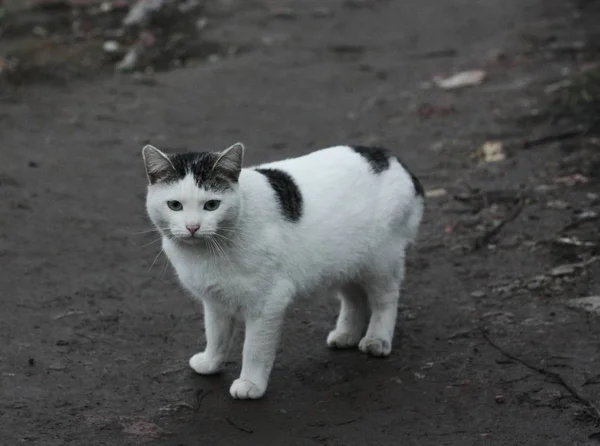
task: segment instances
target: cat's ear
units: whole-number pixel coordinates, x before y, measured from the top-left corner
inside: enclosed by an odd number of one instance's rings
[[[149,183],[154,184],[161,180],[170,176],[175,173],[175,169],[168,156],[168,155],[162,152],[156,148],[150,145],[146,145],[142,151],[144,162]]]
[[[224,171],[235,181],[238,181],[242,167],[244,151],[244,147],[242,143],[238,142],[220,153],[215,165],[215,166]]]

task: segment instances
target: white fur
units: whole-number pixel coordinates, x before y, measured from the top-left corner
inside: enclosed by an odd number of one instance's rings
[[[231,386],[230,393],[235,398],[261,398],[266,390],[286,309],[295,297],[337,294],[342,302],[336,326],[326,339],[329,347],[355,347],[374,356],[388,356],[391,351],[406,247],[416,236],[423,212],[423,199],[416,195],[410,175],[395,159],[390,159],[390,168],[379,174],[373,173],[364,158],[347,146],[336,146],[296,158],[260,165],[283,170],[291,175],[303,195],[303,213],[298,223],[284,221],[274,193],[265,176],[249,168],[242,169],[237,187],[228,192],[214,193],[198,188],[190,174],[178,183],[169,185],[155,184],[148,187],[147,208],[150,217],[163,235],[163,249],[174,267],[183,286],[203,302],[205,311],[206,349],[190,358],[190,366],[199,374],[217,373],[226,361],[236,318],[246,323],[241,375]],[[203,203],[211,199],[222,199],[221,207],[213,212],[203,211]],[[221,247],[205,242],[218,229],[221,220],[228,222],[226,231],[212,237]],[[183,205],[183,211],[173,212],[166,205],[166,200],[179,200]],[[185,225],[198,222],[202,227],[195,237],[190,237]]]

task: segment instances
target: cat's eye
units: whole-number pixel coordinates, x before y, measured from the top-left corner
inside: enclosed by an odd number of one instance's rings
[[[204,209],[208,211],[213,211],[217,209],[220,205],[220,200],[210,200],[206,202],[204,206]]]
[[[181,202],[174,200],[170,200],[172,201],[167,201],[167,204],[170,209],[174,211],[181,211],[183,208],[183,206]]]

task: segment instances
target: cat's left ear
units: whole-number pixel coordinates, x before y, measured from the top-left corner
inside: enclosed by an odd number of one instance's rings
[[[239,142],[221,152],[219,157],[214,166],[224,171],[235,181],[238,181],[242,167],[244,151],[244,147],[242,143]]]
[[[166,178],[175,173],[174,167],[168,155],[156,148],[150,145],[146,145],[142,151],[144,162],[149,183],[154,184]]]

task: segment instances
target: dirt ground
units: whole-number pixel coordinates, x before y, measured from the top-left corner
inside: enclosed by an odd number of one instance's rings
[[[59,85],[39,81],[1,92],[0,110],[0,444],[67,445],[399,445],[437,446],[446,445],[594,445],[600,443],[600,326],[598,313],[574,307],[572,299],[600,295],[599,202],[600,142],[583,123],[557,117],[552,108],[569,75],[591,65],[599,50],[583,45],[597,20],[585,11],[593,2],[577,5],[561,0],[468,1],[464,0],[364,0],[298,1],[285,4],[255,0],[215,0],[206,35],[213,41],[248,47],[246,52],[157,74],[151,83],[132,76],[103,73]],[[420,178],[430,194],[419,242],[410,254],[394,352],[388,360],[369,358],[355,351],[329,351],[324,340],[336,317],[336,302],[298,302],[293,306],[266,398],[255,402],[232,401],[227,392],[240,367],[239,347],[223,375],[209,378],[193,374],[186,361],[203,346],[201,307],[184,294],[162,256],[144,213],[145,177],[139,151],[146,141],[165,149],[219,149],[239,140],[246,144],[249,164],[294,155],[338,143],[380,144],[393,149]],[[430,79],[469,69],[486,69],[487,77],[481,85],[444,93]],[[477,152],[488,141],[501,142],[506,159],[488,164]]]

